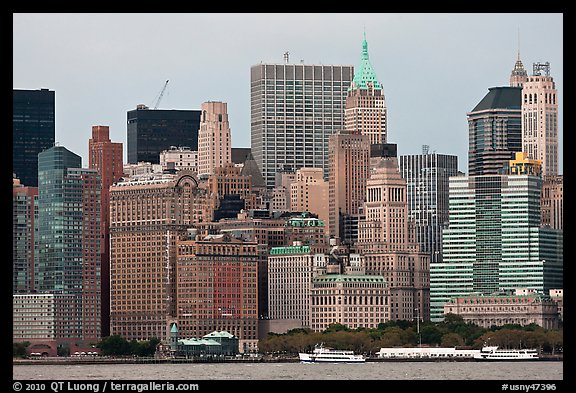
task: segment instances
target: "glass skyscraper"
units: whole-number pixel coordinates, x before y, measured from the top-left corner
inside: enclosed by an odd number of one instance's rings
[[[449,217],[449,177],[458,175],[458,156],[433,153],[429,153],[426,145],[422,154],[416,155],[403,155],[399,157],[400,174],[406,180],[408,215],[415,228],[416,241],[420,246],[421,251],[429,254],[431,263],[442,261],[442,229],[447,225]]]
[[[40,292],[75,296],[78,310],[70,310],[71,315],[77,315],[80,320],[69,320],[70,324],[77,326],[75,332],[80,339],[99,339],[101,335],[101,269],[100,246],[101,236],[100,217],[100,207],[101,179],[96,169],[81,168],[81,157],[61,146],[55,146],[38,154],[38,224],[35,272],[36,289]]]
[[[128,163],[135,164],[139,162],[148,162],[159,165],[160,151],[169,150],[172,146],[181,147],[187,147],[194,151],[198,151],[198,136],[200,125],[201,110],[170,110],[150,109],[144,105],[138,105],[136,109],[127,112],[127,157]]]
[[[284,169],[295,171],[303,167],[314,167],[323,168],[325,179],[328,175],[328,140],[329,136],[344,128],[344,111],[348,88],[353,78],[354,67],[342,65],[267,64],[259,64],[251,67],[251,146],[253,156],[269,188],[275,187],[275,173]]]
[[[21,90],[13,89],[13,140],[12,171],[24,186],[34,187],[38,186],[38,153],[53,146],[55,141],[55,92],[47,89],[31,90]]]
[[[563,231],[540,226],[540,203],[542,180],[540,176],[521,174],[513,175],[450,176],[449,191],[449,227],[443,231],[443,262],[431,264],[430,279],[431,319],[434,323],[443,320],[443,304],[453,296],[461,296],[473,293],[491,294],[500,291],[508,291],[518,288],[528,288],[543,291],[563,287]]]

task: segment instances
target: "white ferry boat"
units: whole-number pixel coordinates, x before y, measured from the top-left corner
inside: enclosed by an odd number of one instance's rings
[[[496,360],[506,361],[519,360],[523,361],[528,360],[534,360],[540,358],[536,349],[501,349],[497,346],[484,346],[480,351],[480,352],[474,355],[474,360],[498,361]]]
[[[299,358],[301,362],[306,363],[364,363],[366,360],[363,355],[356,354],[352,351],[348,350],[338,350],[325,347],[321,344],[315,346],[313,353],[299,353]]]

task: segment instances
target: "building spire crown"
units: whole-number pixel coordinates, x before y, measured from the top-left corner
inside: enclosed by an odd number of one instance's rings
[[[376,75],[369,60],[368,48],[368,44],[366,38],[366,34],[364,31],[364,38],[362,44],[362,50],[360,64],[357,71],[355,72],[353,80],[351,85],[348,90],[349,91],[356,89],[363,89],[365,90],[371,88],[379,90],[383,89],[381,84],[377,81]]]

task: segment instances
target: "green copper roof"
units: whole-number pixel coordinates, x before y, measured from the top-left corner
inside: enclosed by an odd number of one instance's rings
[[[270,255],[274,255],[295,254],[305,254],[310,253],[310,246],[286,246],[284,247],[272,247],[270,250]]]
[[[351,85],[348,89],[348,91],[352,90],[357,88],[365,90],[369,88],[368,84],[372,84],[374,88],[378,90],[382,90],[382,86],[378,81],[375,73],[369,61],[368,48],[367,40],[364,32],[364,39],[362,45],[362,51],[360,64],[354,75],[353,81]]]
[[[172,333],[178,333],[178,331],[176,323],[173,323],[170,331]]]

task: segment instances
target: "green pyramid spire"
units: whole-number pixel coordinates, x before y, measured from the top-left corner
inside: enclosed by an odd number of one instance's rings
[[[364,39],[362,45],[362,51],[360,64],[354,75],[353,81],[351,85],[348,89],[348,92],[354,88],[367,89],[369,88],[368,84],[372,84],[374,88],[378,90],[382,90],[382,86],[378,81],[375,73],[371,65],[369,60],[368,49],[368,45],[365,32],[364,33]]]

